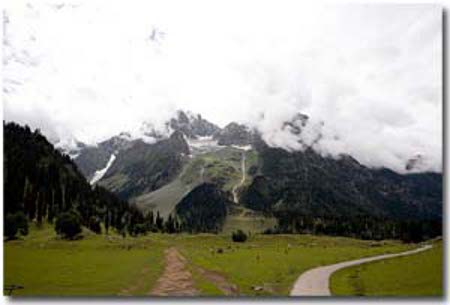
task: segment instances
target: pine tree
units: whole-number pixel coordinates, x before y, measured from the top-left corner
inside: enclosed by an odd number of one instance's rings
[[[155,222],[156,222],[156,226],[158,230],[159,231],[163,231],[163,218],[160,217],[159,211],[157,211],[157,214]]]

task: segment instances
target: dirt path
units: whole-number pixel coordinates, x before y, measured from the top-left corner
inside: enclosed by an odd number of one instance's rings
[[[310,270],[302,274],[295,283],[293,288],[290,293],[291,296],[331,296],[329,284],[331,275],[338,270],[348,267],[357,265],[369,262],[381,260],[395,257],[404,256],[415,254],[432,248],[432,245],[426,245],[416,249],[394,254],[388,254],[382,255],[359,259],[316,268]]]
[[[236,204],[240,203],[238,201],[239,199],[237,193],[237,189],[243,185],[246,179],[246,168],[245,164],[246,160],[246,155],[245,151],[243,151],[241,157],[241,166],[242,176],[241,180],[238,184],[233,187],[232,192],[233,196],[233,200]]]
[[[165,257],[166,263],[164,272],[158,280],[155,286],[149,294],[155,296],[195,296],[199,294],[199,291],[195,288],[195,284],[193,280],[192,275],[187,268],[186,263],[186,259],[180,254],[176,248],[172,247],[165,250]]]
[[[205,269],[200,267],[196,267],[196,270],[202,277],[211,282],[220,290],[227,296],[235,296],[239,295],[239,291],[237,286],[228,282],[228,281],[224,276],[217,272]]]

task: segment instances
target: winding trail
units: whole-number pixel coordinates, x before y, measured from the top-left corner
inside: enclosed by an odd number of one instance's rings
[[[237,205],[239,200],[237,192],[238,188],[242,186],[244,183],[246,179],[246,168],[245,164],[246,160],[246,153],[244,150],[241,155],[241,166],[242,176],[241,180],[238,184],[233,187],[232,192],[233,196],[233,200]]]
[[[426,245],[419,248],[399,253],[381,255],[354,260],[321,267],[314,268],[300,275],[293,287],[290,293],[291,296],[331,296],[329,284],[331,275],[335,272],[341,269],[365,263],[391,258],[410,255],[431,249],[433,245]]]

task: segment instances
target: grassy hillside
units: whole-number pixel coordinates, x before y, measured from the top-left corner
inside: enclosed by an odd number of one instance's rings
[[[190,160],[184,167],[180,175],[175,180],[155,191],[141,195],[132,199],[131,201],[136,203],[138,207],[145,213],[151,210],[160,212],[160,215],[166,219],[173,210],[178,202],[196,186],[200,183],[200,177],[199,175],[201,169],[197,168],[198,163],[194,160]]]
[[[172,212],[176,205],[185,196],[198,185],[204,182],[208,182],[216,184],[223,190],[227,192],[231,192],[232,188],[239,183],[242,177],[241,168],[241,157],[242,151],[232,147],[225,147],[217,151],[203,154],[196,156],[185,164],[179,176],[171,182],[153,192],[146,193],[132,199],[137,205],[141,209],[146,212],[152,210],[160,212],[161,216],[165,218]],[[257,153],[249,150],[246,154],[246,170],[257,163]],[[251,176],[247,176],[247,181],[251,181]]]
[[[436,242],[432,249],[415,255],[391,259],[383,261],[375,262],[349,268],[336,272],[331,279],[331,288],[333,294],[343,296],[354,295],[377,296],[441,296],[443,293],[443,253],[442,242]]]

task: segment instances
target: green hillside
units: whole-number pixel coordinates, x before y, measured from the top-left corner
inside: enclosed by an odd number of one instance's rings
[[[231,147],[225,147],[220,150],[198,155],[187,161],[180,173],[174,180],[155,191],[151,192],[132,198],[131,201],[136,203],[139,208],[146,212],[151,210],[155,211],[159,211],[162,217],[167,217],[181,200],[185,196],[198,185],[202,183],[212,183],[216,185],[231,197],[231,192],[234,186],[240,183],[242,178],[241,161],[243,151],[239,149]],[[246,151],[246,171],[248,172],[251,167],[256,165],[257,161],[257,154],[253,151]],[[250,183],[252,177],[247,175],[246,184]]]

